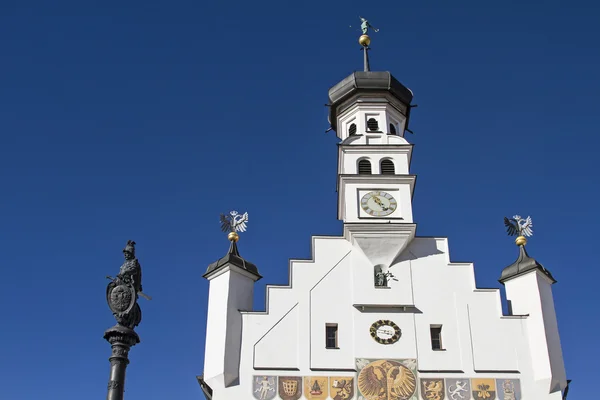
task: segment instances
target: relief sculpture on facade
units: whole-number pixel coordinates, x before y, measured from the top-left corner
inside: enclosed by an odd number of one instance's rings
[[[358,371],[358,384],[359,400],[417,400],[417,394],[416,365],[416,360],[412,359],[397,360],[385,359],[376,360],[366,359],[357,359],[356,363]]]

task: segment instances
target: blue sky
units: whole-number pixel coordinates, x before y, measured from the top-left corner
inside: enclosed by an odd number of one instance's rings
[[[255,307],[263,308],[265,283],[287,283],[288,259],[310,257],[310,235],[340,235],[342,225],[336,218],[336,137],[327,132],[327,89],[363,65],[355,29],[361,14],[382,30],[372,38],[371,67],[390,71],[416,94],[409,139],[415,145],[411,172],[419,175],[413,205],[419,236],[448,236],[452,261],[474,261],[478,287],[498,287],[499,272],[517,257],[517,248],[504,231],[502,217],[517,213],[533,216],[536,231],[527,249],[556,276],[554,294],[568,376],[573,380],[569,400],[588,398],[587,384],[595,379],[599,352],[594,340],[600,325],[597,312],[597,227],[600,220],[597,197],[600,67],[598,6],[591,1],[417,2],[381,2],[371,6],[355,1],[286,2],[114,1],[2,1],[0,5],[0,262],[3,284],[0,292],[2,397],[13,400],[102,398],[106,393],[110,350],[102,335],[114,322],[105,302],[106,275],[117,274],[126,240],[135,239],[144,274],[144,291],[154,297],[151,303],[140,299],[144,317],[138,331],[143,342],[132,350],[126,389],[127,399],[202,399],[195,376],[202,372],[208,284],[201,276],[208,264],[225,254],[229,244],[219,229],[218,214],[234,209],[250,213],[249,229],[238,243],[243,256],[257,264],[264,278],[255,289]]]

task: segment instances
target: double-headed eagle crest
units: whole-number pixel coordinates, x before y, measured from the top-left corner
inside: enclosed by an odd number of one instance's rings
[[[504,223],[507,228],[507,232],[509,236],[525,236],[529,237],[533,235],[533,231],[532,229],[533,225],[531,217],[523,218],[519,215],[515,215],[510,219],[504,216]]]
[[[223,232],[244,232],[247,228],[246,224],[248,221],[248,213],[240,214],[236,211],[232,211],[227,215],[221,214],[220,216],[221,228]]]

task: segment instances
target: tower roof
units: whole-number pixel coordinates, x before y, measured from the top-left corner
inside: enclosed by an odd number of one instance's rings
[[[554,284],[556,282],[551,273],[546,269],[536,260],[528,255],[524,245],[520,245],[520,252],[516,261],[510,265],[503,269],[499,282],[504,284],[508,280],[537,269],[550,279]]]
[[[240,268],[250,273],[258,278],[257,280],[262,278],[258,271],[256,265],[248,261],[241,257],[238,250],[236,241],[232,240],[228,253],[223,257],[209,265],[206,272],[202,277],[206,277],[212,273],[228,264],[230,264]]]
[[[401,83],[388,71],[358,71],[353,73],[338,83],[329,90],[329,102],[330,106],[329,121],[333,129],[336,130],[338,111],[339,106],[348,98],[358,93],[388,92],[401,102],[407,106],[407,110],[410,110],[410,105],[413,98],[413,94],[411,90],[406,87]]]

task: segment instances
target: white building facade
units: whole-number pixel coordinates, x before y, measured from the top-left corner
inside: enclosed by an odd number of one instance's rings
[[[340,140],[338,171],[338,217],[345,225],[340,237],[313,237],[311,260],[290,260],[288,286],[267,286],[266,311],[253,311],[253,285],[260,277],[257,268],[239,255],[235,241],[226,256],[211,265],[204,276],[210,281],[204,372],[198,379],[206,396],[216,400],[270,399],[459,400],[518,400],[560,400],[567,384],[551,288],[555,281],[550,273],[527,254],[523,245],[518,260],[503,271],[500,281],[505,287],[511,315],[503,315],[499,289],[477,289],[472,263],[451,263],[447,238],[416,237],[412,211],[412,196],[416,177],[409,172],[413,146],[405,139],[413,94],[388,72],[355,72],[329,90],[331,124]]]

